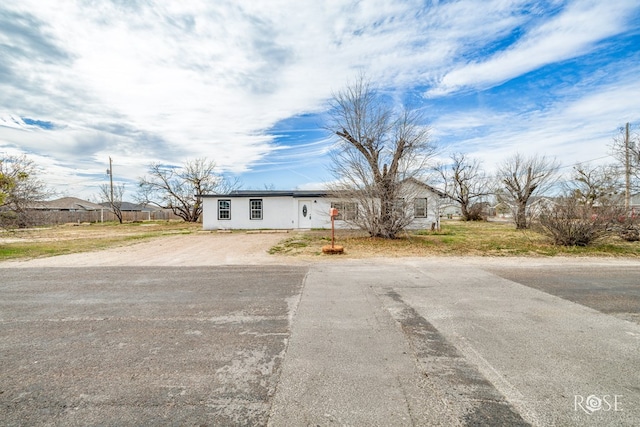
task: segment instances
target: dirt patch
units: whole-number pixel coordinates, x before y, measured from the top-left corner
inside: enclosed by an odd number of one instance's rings
[[[187,266],[232,265],[281,264],[299,264],[305,261],[286,257],[271,255],[266,251],[286,237],[282,234],[256,233],[258,234],[200,232],[192,234],[161,237],[132,245],[91,252],[87,252],[21,261],[8,261],[0,263],[0,267],[43,267],[47,266],[64,267],[97,266]]]
[[[21,241],[49,241],[98,240],[126,236],[135,236],[153,230],[156,234],[141,243],[124,239],[112,244],[109,249],[92,248],[88,249],[83,248],[71,254],[30,259],[0,261],[0,268],[23,267],[146,266],[204,266],[227,265],[306,265],[319,262],[348,263],[358,260],[378,265],[385,263],[408,262],[430,258],[439,258],[443,264],[454,265],[461,264],[511,266],[578,265],[600,263],[607,265],[637,265],[637,259],[623,258],[589,258],[558,256],[546,257],[508,256],[475,256],[471,254],[446,254],[430,253],[410,239],[381,242],[375,239],[363,238],[362,232],[341,230],[337,243],[344,245],[345,253],[338,255],[322,254],[321,248],[330,242],[330,231],[246,232],[235,232],[222,233],[202,230],[200,224],[187,224],[183,223],[159,224],[150,223],[118,226],[73,225],[0,234],[0,240],[17,239]]]

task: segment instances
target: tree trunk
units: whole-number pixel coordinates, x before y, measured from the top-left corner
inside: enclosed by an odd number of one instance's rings
[[[515,217],[516,229],[527,229],[528,227],[527,219],[526,214],[526,202],[518,202],[516,209]]]
[[[460,204],[461,210],[461,214],[464,221],[469,221],[469,213],[468,206],[466,203],[462,203]]]

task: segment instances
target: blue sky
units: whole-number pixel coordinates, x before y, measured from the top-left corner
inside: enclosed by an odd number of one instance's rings
[[[398,101],[422,109],[443,157],[452,151],[463,151],[483,161],[487,170],[514,153],[555,155],[568,172],[575,162],[612,163],[609,146],[620,125],[640,125],[640,3],[636,0],[516,1],[500,0],[424,1],[313,1],[275,0],[159,1],[87,0],[46,2],[27,0],[0,4],[0,155],[26,154],[43,167],[43,178],[61,194],[87,198],[97,195],[99,186],[107,182],[108,157],[114,159],[114,181],[125,183],[125,198],[132,198],[137,180],[151,161],[171,165],[201,156],[213,159],[223,174],[239,177],[246,189],[317,189],[332,178],[328,170],[332,138],[322,128],[329,98],[364,71],[371,81]]]

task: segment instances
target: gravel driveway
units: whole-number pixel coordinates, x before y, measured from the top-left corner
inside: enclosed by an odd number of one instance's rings
[[[293,258],[270,255],[267,251],[289,235],[281,233],[202,233],[164,237],[128,246],[111,248],[106,250],[73,254],[22,261],[9,261],[0,263],[0,267],[68,267],[91,266],[203,266],[226,265],[293,264],[302,262]]]
[[[346,255],[335,256],[273,255],[268,253],[269,249],[296,233],[222,233],[200,232],[195,234],[167,236],[127,246],[115,247],[105,250],[26,260],[0,262],[0,268],[41,267],[128,266],[208,266],[231,265],[306,265],[322,262],[363,262],[375,265],[382,263],[389,264],[394,259],[399,263],[411,260],[413,257],[386,258],[377,256],[356,260]],[[444,265],[452,266],[467,264],[483,267],[489,266],[508,267],[546,268],[550,266],[574,267],[599,265],[606,266],[638,266],[638,260],[628,258],[554,257],[518,257],[444,256],[442,257],[427,257],[441,260]],[[412,259],[425,259],[421,257]]]

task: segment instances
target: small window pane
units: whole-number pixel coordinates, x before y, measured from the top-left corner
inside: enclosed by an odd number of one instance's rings
[[[218,219],[221,220],[230,220],[231,218],[231,201],[229,200],[219,200],[218,203]]]
[[[331,205],[332,208],[336,208],[338,210],[338,214],[335,220],[344,220],[348,221],[357,219],[358,212],[357,207],[358,206],[356,202],[332,202]]]
[[[250,202],[250,219],[253,220],[261,220],[262,218],[262,199],[251,199]]]
[[[427,199],[425,198],[418,198],[414,200],[414,217],[419,218],[426,218],[427,216]]]

